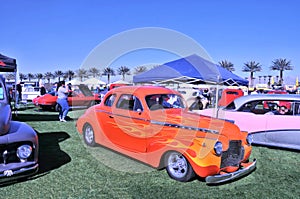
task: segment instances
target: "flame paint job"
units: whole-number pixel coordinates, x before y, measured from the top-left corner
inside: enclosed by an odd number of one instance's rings
[[[219,120],[189,112],[187,109],[178,109],[150,110],[145,101],[145,96],[152,94],[167,93],[181,95],[173,90],[160,87],[144,86],[137,87],[133,86],[126,86],[114,89],[107,93],[101,104],[91,107],[78,119],[76,126],[79,133],[83,133],[84,128],[86,124],[90,124],[93,128],[95,133],[95,142],[155,167],[164,167],[162,160],[165,154],[170,151],[178,151],[186,157],[196,174],[202,177],[219,174],[222,171],[231,171],[239,169],[236,167],[220,168],[221,162],[221,156],[217,156],[214,151],[214,146],[217,141],[223,142],[223,152],[228,149],[230,140],[241,140],[244,151],[244,156],[240,162],[247,162],[251,152],[251,147],[246,142],[247,132],[241,132],[237,126],[229,122],[223,120]],[[123,110],[116,107],[116,103],[121,95],[127,93],[134,95],[141,100],[143,107],[143,112],[135,111]],[[117,98],[112,106],[105,106],[105,101],[112,93],[116,94]]]

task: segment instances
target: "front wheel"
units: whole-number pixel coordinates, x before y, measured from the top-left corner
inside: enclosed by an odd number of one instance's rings
[[[87,145],[92,147],[96,146],[95,137],[94,131],[91,125],[89,124],[85,124],[83,131],[83,135],[84,141]]]
[[[193,169],[185,157],[181,154],[177,152],[170,152],[167,156],[166,162],[167,160],[167,165],[166,169],[169,176],[174,179],[178,181],[185,182],[187,182],[191,180],[195,177],[195,173],[194,173]]]

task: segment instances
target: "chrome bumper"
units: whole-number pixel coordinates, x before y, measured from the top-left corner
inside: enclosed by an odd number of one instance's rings
[[[21,168],[17,170],[7,170],[2,173],[0,173],[0,183],[16,179],[28,176],[35,174],[38,170],[39,165],[36,162],[36,164],[23,168]]]
[[[207,184],[216,184],[221,183],[235,179],[239,178],[246,175],[250,173],[254,170],[255,170],[256,166],[256,159],[254,159],[252,163],[249,165],[236,171],[235,172],[218,175],[210,176],[206,177],[205,180]]]

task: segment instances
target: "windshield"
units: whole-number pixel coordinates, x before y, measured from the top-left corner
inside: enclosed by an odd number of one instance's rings
[[[0,75],[0,102],[4,102],[7,103],[6,92],[4,82],[3,84],[4,81]]]
[[[178,95],[174,94],[156,94],[152,95],[148,95],[145,99],[148,106],[150,110],[166,109],[181,108],[185,108],[184,102],[182,98]]]
[[[231,102],[231,103],[224,108],[224,110],[234,110],[236,108],[235,105],[234,101]]]

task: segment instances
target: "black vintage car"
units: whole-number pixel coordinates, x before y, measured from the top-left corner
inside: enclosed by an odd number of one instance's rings
[[[37,172],[38,168],[38,137],[36,132],[28,125],[22,122],[12,121],[12,113],[4,80],[4,79],[0,74],[0,183],[12,180],[29,176]]]

